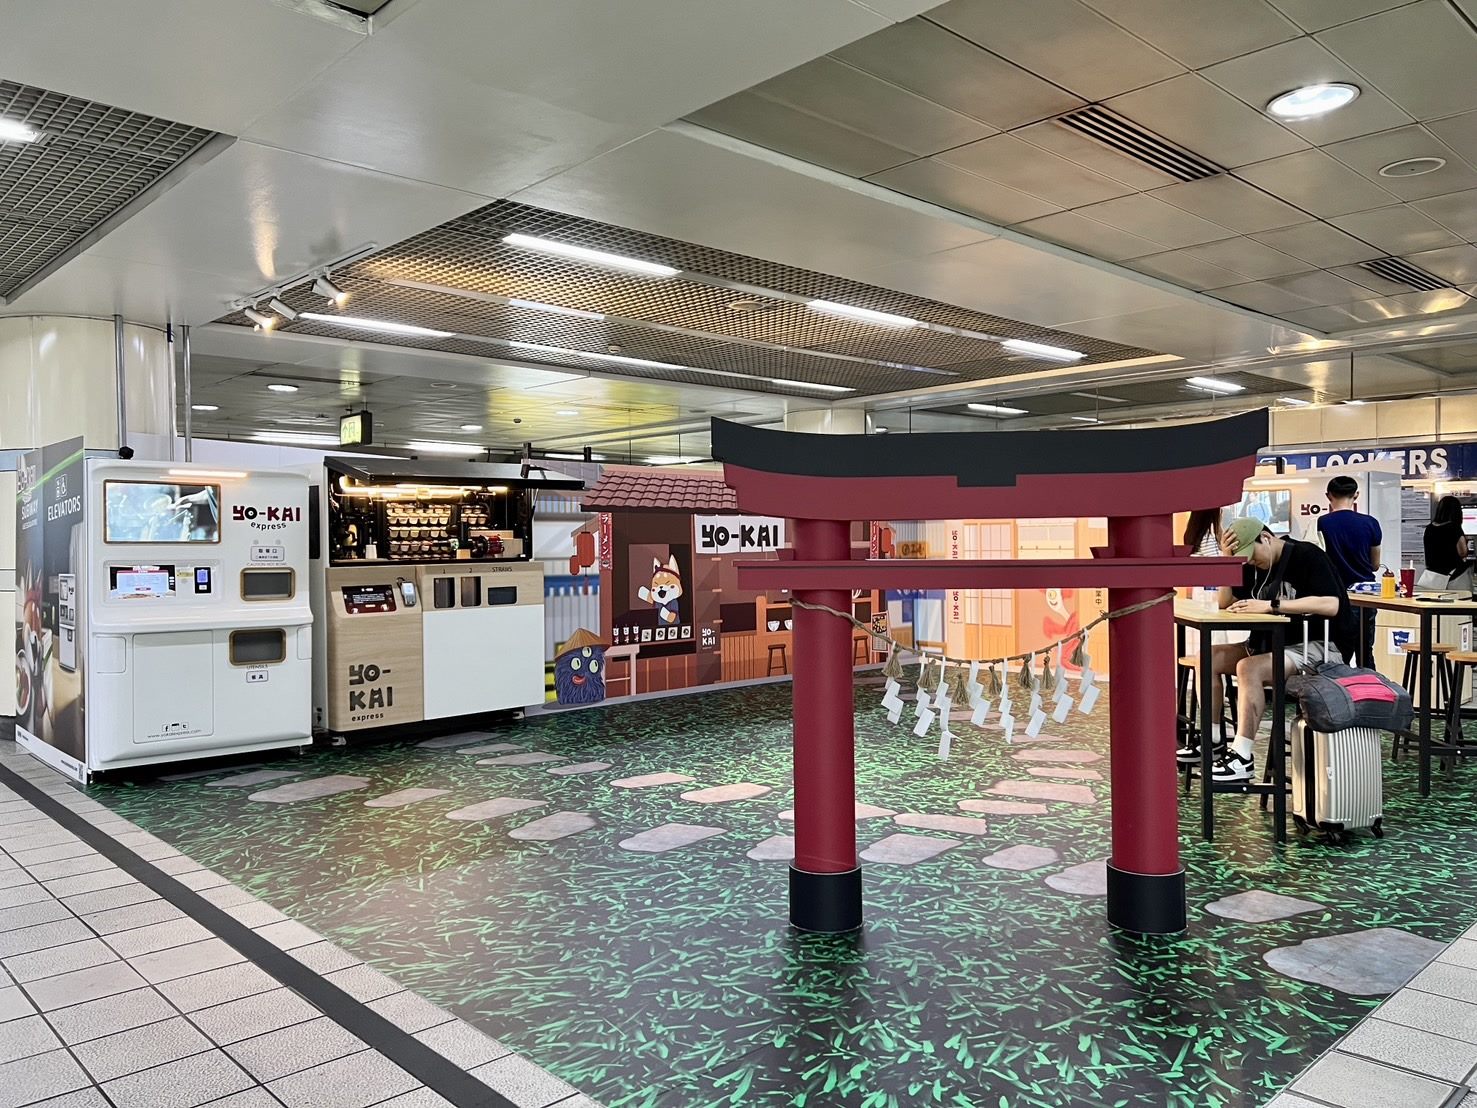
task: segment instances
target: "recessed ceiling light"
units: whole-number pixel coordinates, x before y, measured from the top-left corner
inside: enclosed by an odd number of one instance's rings
[[[774,385],[795,389],[825,392],[854,392],[855,388],[826,384],[805,382],[791,379],[761,378],[762,380]]]
[[[1366,404],[1366,401],[1361,399],[1351,399],[1353,398],[1343,401],[1344,404],[1350,406],[1362,406]]]
[[[409,449],[425,453],[464,454],[468,455],[480,453],[483,448],[476,444],[434,440],[423,440],[406,443]]]
[[[1087,356],[1082,352],[1060,347],[1023,340],[1009,339],[1000,343],[1003,348],[1014,353],[1061,361],[1077,361]]]
[[[1346,83],[1335,82],[1309,85],[1289,91],[1274,98],[1266,105],[1268,113],[1281,119],[1300,120],[1316,117],[1346,106],[1359,96],[1360,90],[1357,86]]]
[[[1074,421],[1090,424],[1099,424],[1103,421],[1096,417],[1078,415],[1074,415],[1069,418]]]
[[[1383,166],[1378,170],[1380,176],[1388,178],[1397,178],[1424,175],[1444,168],[1447,163],[1445,159],[1433,156],[1426,156],[1399,160]]]
[[[566,307],[546,303],[515,298],[508,298],[507,305],[540,312],[570,316],[597,321],[604,321],[607,317],[601,313]]]
[[[338,286],[325,274],[315,278],[312,288],[313,292],[340,307],[348,300],[349,294]]]
[[[1217,378],[1196,376],[1186,379],[1185,384],[1189,387],[1198,391],[1222,395],[1227,395],[1246,391],[1244,386]]]
[[[997,416],[1015,416],[1029,414],[1026,410],[1009,406],[983,403],[969,403],[966,407],[970,410]]]
[[[884,434],[889,433],[889,428],[882,426],[877,426],[873,428],[875,434]]]
[[[568,409],[563,409],[556,412],[557,415],[563,417],[572,417],[577,416],[580,414],[578,410]]]
[[[1277,400],[1279,404],[1291,407],[1303,407],[1310,406],[1311,402],[1303,399],[1288,397],[1282,397]]]
[[[299,387],[294,385],[282,383],[271,383],[266,386],[271,391],[282,393],[291,393],[299,391]]]
[[[192,404],[191,409],[195,411],[206,412],[213,412],[219,410],[219,406],[211,404]]]
[[[328,323],[346,328],[421,337],[450,338],[454,333],[407,324],[356,317],[352,317],[310,312],[300,312],[300,318]]]
[[[506,236],[501,240],[506,244],[523,249],[572,259],[606,267],[619,269],[651,276],[668,277],[674,276],[680,271],[669,266],[582,247],[562,242],[515,233]]]
[[[483,425],[479,424],[473,424],[469,423],[460,425],[460,430],[467,432],[479,432],[483,430]]]
[[[41,136],[39,131],[22,121],[10,118],[0,117],[0,142],[32,143],[38,140]]]
[[[428,387],[437,390],[453,390],[458,386],[452,382],[436,381],[438,382],[430,382]]]
[[[824,313],[889,327],[908,328],[923,326],[920,321],[904,316],[867,309],[846,304],[817,299],[806,302],[809,308]]]

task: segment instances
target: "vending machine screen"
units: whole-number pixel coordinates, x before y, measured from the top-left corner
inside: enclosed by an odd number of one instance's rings
[[[142,598],[147,599],[173,596],[175,592],[175,575],[173,566],[112,566],[110,570],[110,598],[117,599]]]

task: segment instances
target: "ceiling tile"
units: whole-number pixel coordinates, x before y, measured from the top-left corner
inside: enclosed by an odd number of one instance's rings
[[[1198,74],[1186,74],[1111,99],[1105,106],[1197,154],[1231,168],[1284,155],[1306,148],[1308,143]]]
[[[1443,0],[1423,0],[1411,5],[1327,30],[1318,34],[1318,40],[1374,83],[1383,93],[1419,121],[1477,109],[1477,82],[1469,78],[1477,69],[1477,33]]]
[[[1318,267],[1327,267],[1367,260],[1382,256],[1382,251],[1326,223],[1318,222],[1251,235],[1254,240]]]
[[[1477,284],[1477,247],[1464,244],[1445,248],[1408,255],[1406,260],[1454,284],[1463,286]]]
[[[1307,271],[1310,267],[1308,263],[1276,250],[1250,238],[1239,237],[1194,247],[1190,250],[1196,257],[1223,267],[1248,278],[1261,279],[1284,276]]]
[[[819,116],[878,140],[924,156],[975,140],[995,132],[995,128],[930,101],[826,56],[822,57],[756,86],[753,91],[766,98]]]
[[[1443,290],[1435,292],[1417,292],[1289,313],[1285,318],[1297,323],[1309,325],[1325,331],[1334,332],[1392,321],[1439,315],[1464,308],[1471,303],[1471,298],[1457,290]]]
[[[1470,164],[1477,165],[1477,110],[1426,123],[1427,128],[1454,150]]]
[[[950,29],[989,50],[1090,101],[1096,101],[1182,73],[1184,67],[1075,0],[954,0],[927,13],[927,18]]]
[[[1418,125],[1408,126],[1333,144],[1325,148],[1327,153],[1353,168],[1368,179],[1404,200],[1414,200],[1477,188],[1477,172],[1426,128]],[[1447,164],[1435,172],[1407,177],[1382,177],[1378,170],[1392,162],[1421,157],[1434,157],[1446,160]]]
[[[1318,146],[1410,123],[1412,118],[1384,96],[1361,75],[1314,40],[1304,37],[1241,56],[1203,70],[1203,75],[1260,112],[1273,98],[1297,88],[1321,82],[1344,82],[1361,86],[1361,94],[1354,102],[1337,111],[1302,121],[1284,120],[1280,124]]]
[[[1196,69],[1299,36],[1302,31],[1263,0],[1202,0],[1198,3],[1181,0],[1086,0],[1090,5],[1126,29],[1192,69]]]
[[[916,155],[832,122],[757,95],[750,90],[719,102],[689,117],[691,121],[708,128],[849,176],[861,177],[913,160]]]
[[[1465,191],[1416,201],[1411,205],[1467,240],[1477,240],[1477,188]]]
[[[1382,248],[1390,255],[1401,255],[1459,244],[1461,239],[1421,211],[1405,204],[1336,217],[1332,221],[1335,225],[1362,239]]]
[[[1284,289],[1273,286],[1262,280],[1213,290],[1208,294],[1214,297],[1251,310],[1279,316],[1287,312],[1307,308],[1308,301]]]
[[[1162,245],[1074,212],[1063,212],[1018,225],[1018,230],[1106,261],[1115,262],[1163,251]]]
[[[1011,131],[1012,135],[1114,180],[1122,182],[1135,191],[1146,191],[1175,183],[1177,178],[1087,137],[1074,129],[1049,120]]]
[[[1125,263],[1128,267],[1191,289],[1200,290],[1223,286],[1238,280],[1242,275],[1197,257],[1189,251],[1179,250],[1138,258]]]
[[[1413,287],[1402,283],[1387,280],[1376,273],[1359,265],[1349,265],[1332,268],[1329,272],[1370,290],[1375,293],[1383,296],[1398,295],[1411,292]]]
[[[1052,202],[1061,207],[1075,207],[1131,192],[1129,187],[1009,135],[997,135],[941,154],[937,160]]]
[[[919,160],[867,178],[887,188],[998,224],[1008,225],[1061,210],[1059,206],[1001,184],[974,175],[935,159]]]
[[[1309,306],[1322,306],[1352,302],[1367,298],[1368,290],[1359,285],[1327,272],[1315,271],[1297,275],[1269,279],[1266,283],[1300,298]]]
[[[1396,202],[1394,196],[1320,150],[1308,150],[1237,169],[1237,176],[1317,216],[1325,218],[1387,205]]]
[[[1222,175],[1198,181],[1180,183],[1153,191],[1153,196],[1182,209],[1211,220],[1242,234],[1268,230],[1310,221],[1308,214],[1235,177]]]
[[[1085,102],[1075,96],[938,25],[917,17],[861,39],[831,56],[942,105],[1002,129],[1010,129],[1077,108]]]
[[[1146,195],[1139,194],[1119,198],[1081,208],[1079,214],[1100,221],[1171,248],[1187,247],[1230,237],[1230,230]]]
[[[1269,0],[1308,32],[1316,31],[1407,4],[1411,0]]]

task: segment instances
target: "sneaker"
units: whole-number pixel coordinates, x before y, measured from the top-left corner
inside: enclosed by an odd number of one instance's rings
[[[1202,759],[1202,751],[1200,745],[1192,742],[1177,749],[1177,761],[1182,764],[1199,764]],[[1217,761],[1225,754],[1226,744],[1217,741],[1212,748],[1212,760]]]
[[[1235,783],[1249,781],[1254,778],[1254,757],[1243,757],[1233,749],[1228,749],[1217,762],[1213,768],[1212,779],[1216,782]]]

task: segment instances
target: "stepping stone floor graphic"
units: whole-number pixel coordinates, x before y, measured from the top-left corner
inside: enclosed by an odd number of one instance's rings
[[[525,746],[519,744],[503,742],[505,743],[494,743],[460,748],[456,752],[464,755],[487,754],[494,754],[526,750]]]
[[[547,802],[541,799],[529,799],[510,797],[500,797],[463,807],[446,813],[446,818],[461,821],[477,821],[497,818],[530,808],[542,806]]]
[[[904,813],[896,816],[894,821],[898,826],[971,835],[982,835],[988,832],[987,820],[974,817],[912,813]]]
[[[960,841],[929,836],[898,833],[884,837],[859,854],[860,859],[872,862],[906,865],[912,865],[926,860],[960,845]]]
[[[250,795],[249,800],[273,803],[291,803],[321,798],[368,787],[370,781],[366,778],[348,775],[329,775],[302,781],[297,781]]]
[[[224,772],[221,768],[215,767],[159,776],[158,780],[172,783],[177,782],[194,780],[204,777],[216,776]],[[239,773],[260,768],[261,763],[250,763],[232,767],[232,772]]]
[[[1043,815],[1049,813],[1049,808],[1043,804],[1008,800],[966,799],[958,802],[959,807],[966,811],[998,815]]]
[[[864,819],[896,816],[896,812],[892,810],[867,804],[856,801],[854,811],[854,819],[859,820]],[[778,819],[785,821],[794,821],[794,809],[788,809],[779,813]]]
[[[1103,780],[1102,774],[1095,770],[1064,767],[1031,767],[1026,770],[1031,775],[1038,777],[1074,780]]]
[[[639,833],[620,842],[619,847],[629,851],[647,853],[661,853],[726,833],[726,829],[679,823],[669,823]]]
[[[480,759],[475,763],[480,766],[522,766],[544,764],[551,762],[567,761],[564,757],[540,751],[512,754],[489,758]]]
[[[449,749],[474,743],[487,738],[488,734],[484,732],[464,732],[430,739],[418,743],[417,748],[436,750]]]
[[[598,823],[593,817],[585,813],[569,811],[561,811],[538,819],[510,831],[508,836],[514,839],[528,841],[553,841],[594,828]]]
[[[666,772],[643,775],[615,780],[610,783],[613,787],[628,788],[643,788],[669,784],[683,784],[692,782],[694,778],[681,774]]]
[[[1393,928],[1373,928],[1337,935],[1309,939],[1295,945],[1273,949],[1263,955],[1264,961],[1275,970],[1291,978],[1323,985],[1348,994],[1365,996],[1389,994],[1404,985],[1433,958],[1445,949],[1445,944]]]
[[[1106,858],[1074,866],[1045,878],[1045,884],[1059,891],[1084,896],[1105,896],[1107,891]]]
[[[545,772],[555,775],[579,775],[602,771],[611,768],[611,763],[599,762],[587,762],[570,765],[556,766],[550,768]]]
[[[1088,786],[1034,780],[1003,780],[985,791],[990,794],[1039,800],[1059,801],[1082,804],[1096,804],[1096,797]]]
[[[1208,912],[1228,919],[1256,923],[1268,922],[1304,913],[1325,910],[1324,905],[1263,890],[1251,890],[1214,901],[1205,906]]]
[[[1073,749],[1066,750],[1046,749],[1027,749],[1013,755],[1014,760],[1047,763],[1080,764],[1092,764],[1102,760],[1102,755],[1092,751]]]
[[[430,788],[408,788],[388,793],[365,802],[365,807],[378,808],[397,808],[446,794],[449,790]]]
[[[792,861],[795,854],[795,840],[793,836],[775,835],[764,840],[747,852],[746,857],[758,861]]]
[[[1060,860],[1056,850],[1050,848],[1027,845],[1018,845],[1009,847],[981,859],[984,864],[995,868],[1018,871],[1027,871],[1051,865]]]
[[[287,778],[300,777],[304,771],[268,770],[257,770],[252,772],[238,773],[218,781],[208,782],[205,787],[216,788],[240,788],[253,786]]]
[[[771,787],[748,783],[733,784],[691,791],[681,794],[681,800],[706,804],[723,803],[762,796],[774,791]]]

